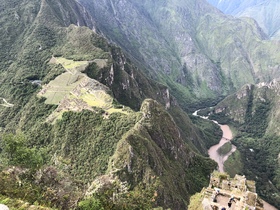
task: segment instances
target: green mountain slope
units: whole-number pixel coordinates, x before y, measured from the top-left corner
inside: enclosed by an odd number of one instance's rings
[[[134,59],[128,59],[121,49],[111,44],[95,31],[99,31],[95,22],[82,6],[75,1],[55,1],[51,0],[33,1],[7,1],[1,0],[4,10],[0,10],[1,35],[0,88],[0,192],[5,198],[19,199],[47,207],[63,209],[77,208],[78,202],[84,200],[79,204],[80,208],[85,209],[94,203],[105,209],[132,209],[141,205],[145,208],[160,206],[173,209],[184,208],[188,205],[190,195],[207,185],[210,172],[216,167],[215,163],[207,157],[207,148],[217,141],[217,135],[221,135],[217,127],[206,123],[200,124],[199,120],[195,120],[196,127],[188,116],[180,107],[165,85],[156,82],[144,76],[143,71],[133,63]],[[14,208],[25,207],[13,205],[6,203]],[[207,135],[213,131],[216,135]]]
[[[223,122],[231,122],[232,125],[238,128],[238,132],[237,137],[233,140],[241,154],[241,158],[244,165],[243,172],[252,179],[256,179],[259,194],[278,207],[280,206],[279,199],[280,195],[279,180],[279,152],[280,144],[279,121],[279,80],[274,80],[270,83],[260,83],[257,85],[246,85],[239,91],[225,99],[216,106],[213,111],[213,118]]]
[[[280,17],[278,12],[280,7],[280,2],[271,0],[255,6],[254,7],[250,7],[243,11],[240,11],[237,15],[240,17],[250,17],[255,19],[266,34],[275,39],[279,38],[278,34],[277,34],[280,29]]]
[[[265,41],[266,36],[254,21],[247,19],[242,20],[226,16],[221,13],[202,0],[198,1],[191,0],[185,1],[177,0],[172,2],[162,1],[139,1],[127,0],[122,2],[81,0],[79,1],[89,9],[97,22],[98,27],[108,38],[122,47],[130,56],[132,60],[137,61],[139,65],[144,66],[151,76],[169,86],[173,94],[178,97],[179,103],[187,109],[187,104],[193,104],[204,101],[217,99],[241,87],[249,81],[253,83],[259,81],[268,81],[272,78],[279,76],[277,72],[271,69],[272,66],[278,69],[279,54],[277,49],[279,43]]]

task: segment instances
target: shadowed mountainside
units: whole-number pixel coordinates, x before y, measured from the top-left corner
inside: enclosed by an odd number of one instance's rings
[[[132,0],[115,1],[105,0],[101,1],[81,0],[79,1],[90,10],[92,16],[96,19],[99,30],[110,40],[121,46],[132,59],[145,68],[147,73],[153,78],[166,84],[182,106],[187,109],[187,105],[216,100],[241,87],[248,82],[253,83],[260,81],[270,81],[273,77],[278,77],[279,43],[266,41],[266,36],[254,21],[249,19],[237,19],[223,14],[203,0],[196,1],[192,0],[184,1],[178,0],[170,2],[166,1],[151,1],[147,0],[139,2]]]

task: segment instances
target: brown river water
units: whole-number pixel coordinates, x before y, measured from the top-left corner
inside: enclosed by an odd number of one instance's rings
[[[211,147],[208,151],[208,153],[211,159],[215,160],[218,164],[218,168],[220,172],[224,172],[224,163],[231,154],[236,150],[236,146],[232,145],[232,148],[230,152],[224,156],[220,156],[218,152],[218,150],[222,145],[231,140],[232,140],[233,136],[231,131],[228,125],[222,125],[218,124],[222,130],[223,132],[223,136],[218,144],[215,145]],[[278,210],[275,207],[264,201],[264,210]]]
[[[218,168],[220,172],[224,172],[224,163],[232,153],[236,151],[236,148],[233,144],[231,151],[225,155],[221,156],[218,152],[218,149],[222,146],[227,142],[231,140],[232,140],[233,136],[231,131],[228,125],[219,125],[223,132],[223,136],[219,143],[211,147],[208,151],[208,153],[211,159],[215,160],[218,164]]]
[[[218,150],[221,146],[222,146],[227,142],[231,140],[232,140],[233,136],[232,132],[229,127],[228,125],[221,125],[217,123],[219,122],[213,121],[219,125],[223,133],[223,135],[219,143],[211,147],[210,148],[208,151],[209,157],[218,163],[218,169],[220,172],[224,172],[224,163],[232,153],[236,151],[236,146],[232,145],[232,148],[230,152],[223,156],[219,155]],[[264,210],[278,210],[278,209],[268,203],[264,201]],[[198,116],[197,111],[193,113],[193,115]],[[205,119],[207,119],[207,117],[199,116]]]

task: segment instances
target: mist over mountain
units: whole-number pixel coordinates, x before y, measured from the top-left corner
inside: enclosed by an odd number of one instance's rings
[[[239,0],[234,1],[230,0],[206,0],[210,3],[217,8],[222,11],[226,14],[229,14],[236,15],[242,11],[243,11],[249,8],[269,1],[261,0],[249,0],[245,1]]]
[[[252,18],[256,20],[260,26],[268,36],[274,39],[279,39],[280,21],[280,17],[279,12],[280,2],[276,0],[267,0],[269,1],[264,0],[240,1],[226,0],[220,1],[212,0],[208,0],[208,2],[215,6],[226,14],[230,14],[239,17],[248,17]]]

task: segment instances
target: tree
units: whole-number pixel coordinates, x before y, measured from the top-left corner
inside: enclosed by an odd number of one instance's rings
[[[35,148],[28,148],[27,145],[27,138],[22,134],[15,134],[17,135],[9,134],[4,134],[2,138],[2,144],[4,155],[8,160],[9,164],[12,165],[20,166],[30,168],[38,168],[42,165],[44,161],[43,160],[42,151]]]
[[[78,206],[80,210],[104,210],[104,209],[101,204],[100,200],[93,197],[82,201],[78,203]]]

